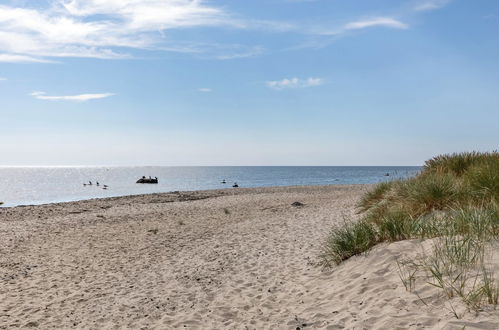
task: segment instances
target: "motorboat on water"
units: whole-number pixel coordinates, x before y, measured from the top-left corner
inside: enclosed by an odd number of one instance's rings
[[[136,183],[145,184],[158,184],[158,179],[157,177],[153,178],[149,177],[150,178],[146,178],[144,175],[143,177],[136,181]]]

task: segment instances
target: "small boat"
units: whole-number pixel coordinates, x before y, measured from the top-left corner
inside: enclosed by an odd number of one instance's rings
[[[226,184],[226,180],[225,179],[221,181],[222,184]]]
[[[157,177],[153,178],[150,178],[152,177],[146,178],[144,175],[142,178],[136,181],[136,183],[145,184],[158,184],[158,179]]]
[[[237,182],[233,184],[232,187],[236,188],[240,186],[237,184]]]

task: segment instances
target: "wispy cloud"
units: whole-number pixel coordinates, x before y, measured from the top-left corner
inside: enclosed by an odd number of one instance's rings
[[[198,91],[200,92],[207,93],[212,92],[212,89],[210,88],[199,88]]]
[[[216,58],[220,60],[228,60],[242,58],[254,57],[260,55],[264,53],[264,48],[259,46],[258,46],[247,49],[241,49],[239,50],[235,49],[227,52],[221,55],[217,55]],[[237,47],[240,48],[242,47]]]
[[[427,0],[420,3],[414,7],[414,10],[419,11],[429,11],[439,9],[445,6],[451,2],[451,0]]]
[[[324,80],[321,78],[317,78],[311,77],[306,79],[302,79],[294,77],[295,78],[286,78],[281,80],[273,81],[266,81],[266,85],[270,88],[278,90],[287,89],[304,88],[318,86],[323,84]]]
[[[84,94],[75,95],[57,96],[49,96],[44,92],[36,91],[29,94],[32,96],[40,100],[57,101],[73,101],[82,102],[91,100],[107,98],[116,94],[110,93],[106,93]]]
[[[363,20],[355,21],[345,24],[344,27],[345,30],[355,30],[362,29],[379,26],[400,29],[406,29],[410,26],[396,19],[388,17],[379,17]]]
[[[0,5],[0,62],[48,62],[43,58],[58,57],[86,57],[107,59],[128,58],[127,49],[154,49],[165,42],[162,32],[167,30],[203,26],[236,25],[224,10],[206,5],[200,0],[69,0],[48,0],[49,6],[43,9]]]
[[[13,63],[55,63],[55,61],[50,60],[46,59],[33,57],[24,55],[10,54],[0,54],[0,62]]]
[[[4,77],[0,77],[0,81],[7,81],[8,79]]]

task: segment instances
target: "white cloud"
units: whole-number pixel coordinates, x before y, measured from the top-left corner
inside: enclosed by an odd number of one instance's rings
[[[200,92],[207,93],[212,92],[212,89],[210,88],[199,88],[198,91]]]
[[[447,5],[451,0],[429,0],[427,1],[422,2],[413,8],[415,9],[413,10],[420,11],[427,11],[436,10],[441,8]]]
[[[344,30],[353,30],[364,29],[366,28],[380,26],[401,29],[406,29],[410,26],[402,22],[393,18],[385,17],[377,17],[379,18],[374,18],[363,20],[351,22],[344,25]]]
[[[264,52],[264,48],[258,46],[253,48],[237,50],[239,49],[235,49],[231,50],[225,52],[225,54],[216,56],[217,59],[222,60],[227,60],[252,57],[260,55]],[[239,47],[235,47],[237,48],[243,48],[239,45],[235,45]]]
[[[44,92],[36,91],[29,94],[32,96],[40,100],[57,101],[62,101],[60,100],[69,101],[73,101],[82,102],[90,100],[101,99],[109,97],[115,95],[115,94],[111,93],[107,93],[85,94],[76,95],[62,96],[49,96]]]
[[[306,79],[302,79],[294,77],[289,79],[287,78],[281,80],[273,81],[269,81],[265,84],[270,88],[278,90],[286,89],[301,88],[312,87],[322,85],[324,82],[324,80],[320,78],[316,78],[312,77]]]
[[[12,54],[0,54],[0,62],[13,63],[54,63],[54,61],[49,60],[45,59],[22,55]]]
[[[0,77],[0,81],[7,81],[8,79],[4,77]]]
[[[154,49],[165,42],[163,32],[172,29],[204,26],[235,25],[226,13],[221,9],[206,5],[200,0],[48,0],[50,6],[44,9],[25,8],[0,5],[0,54],[0,61],[9,62],[46,62],[45,57],[87,57],[109,59],[129,57],[125,49]]]

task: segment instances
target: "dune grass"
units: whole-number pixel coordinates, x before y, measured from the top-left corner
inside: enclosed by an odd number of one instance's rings
[[[380,183],[362,197],[358,205],[361,218],[358,222],[348,223],[341,227],[333,229],[325,245],[322,257],[324,266],[330,266],[367,251],[379,243],[413,239],[436,239],[432,254],[419,261],[412,261],[399,264],[400,274],[405,274],[403,280],[405,286],[413,287],[413,275],[423,270],[431,283],[450,295],[460,296],[471,307],[476,309],[486,302],[496,305],[499,299],[499,283],[494,279],[494,275],[486,268],[484,259],[486,247],[499,238],[499,153],[495,151],[486,153],[470,152],[437,156],[427,161],[422,170],[416,177],[405,180]]]

